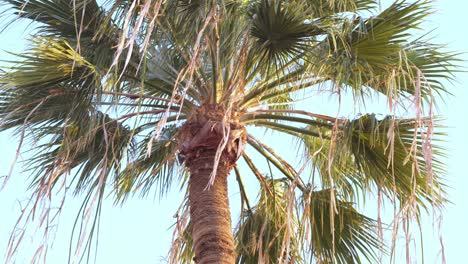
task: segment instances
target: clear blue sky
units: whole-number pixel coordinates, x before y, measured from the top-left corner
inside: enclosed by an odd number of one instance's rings
[[[110,198],[104,205],[99,236],[99,251],[96,263],[112,263],[116,264],[133,263],[163,263],[171,241],[173,217],[182,197],[177,193],[177,187],[164,199],[131,199],[122,207],[114,207]],[[466,263],[466,241],[468,231],[465,227],[468,217],[468,190],[468,179],[465,166],[468,162],[468,139],[467,135],[468,95],[466,87],[468,80],[468,74],[460,72],[457,76],[458,83],[448,84],[448,88],[455,96],[447,99],[445,104],[440,104],[439,114],[446,116],[449,136],[446,144],[450,156],[447,162],[449,172],[446,178],[451,188],[449,193],[452,204],[447,205],[442,227],[447,263]],[[434,5],[436,12],[424,26],[426,30],[436,29],[432,34],[435,43],[447,43],[450,51],[468,51],[468,42],[466,10],[468,10],[468,1],[445,0],[447,1],[435,1]],[[26,185],[28,175],[20,173],[21,169],[18,165],[6,189],[0,192],[0,262],[4,256],[9,235],[19,213],[20,205],[27,200]],[[66,263],[69,237],[76,212],[80,204],[80,199],[72,199],[69,195],[65,209],[59,222],[59,227],[53,244],[53,248],[48,254],[48,263]],[[433,222],[430,215],[425,218],[423,227],[426,263],[440,263],[439,244],[437,233],[437,221]],[[0,35],[0,59],[12,58],[2,50],[21,52],[25,47],[23,39],[27,37],[23,27],[15,26]],[[17,142],[4,133],[0,135],[0,175],[7,174],[15,153]],[[42,238],[42,234],[38,233],[25,238],[21,253],[17,258],[16,263],[29,263],[31,250],[30,242],[33,237],[36,242]],[[405,263],[404,250],[399,250],[396,263]],[[368,201],[370,214],[373,201]],[[468,61],[467,54],[459,57]],[[330,101],[324,100],[324,104],[330,105]],[[468,63],[462,62],[463,66],[468,67]],[[238,195],[233,191],[231,197]],[[420,257],[416,263],[421,263]]]

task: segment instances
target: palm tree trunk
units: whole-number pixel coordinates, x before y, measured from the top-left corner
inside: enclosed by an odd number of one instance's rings
[[[197,157],[193,159],[189,166],[190,174],[189,191],[190,215],[192,226],[192,238],[194,243],[195,257],[196,264],[234,264],[236,257],[232,231],[229,204],[228,205],[227,177],[232,167],[232,162],[223,154],[217,168],[217,173],[213,185],[208,186],[210,175],[213,170],[214,160],[216,149],[207,149],[198,153]]]

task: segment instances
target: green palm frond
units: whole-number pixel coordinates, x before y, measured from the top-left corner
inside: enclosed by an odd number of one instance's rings
[[[38,0],[27,1],[19,0],[5,0],[4,2],[10,4],[13,8],[18,18],[24,18],[35,22],[39,22],[39,35],[54,38],[60,38],[74,46],[75,50],[82,56],[105,72],[113,65],[114,56],[119,39],[123,32],[108,13],[94,0],[79,0],[70,2],[65,0],[46,0],[42,1]],[[119,71],[126,69],[127,74],[134,75],[141,59],[139,52],[134,50],[129,58],[121,58],[115,62],[115,68]],[[130,65],[125,61],[130,60]]]
[[[417,30],[425,17],[430,14],[431,10],[427,1],[419,1],[409,4],[402,1],[398,1],[376,16],[368,19],[356,18],[343,24],[341,31],[332,33],[328,38],[328,44],[322,44],[322,50],[330,49],[326,58],[328,67],[315,70],[327,76],[331,80],[351,87],[359,93],[363,93],[363,87],[368,87],[376,90],[390,97],[399,95],[416,94],[418,83],[422,83],[421,90],[422,96],[427,100],[433,89],[439,94],[443,88],[436,79],[452,79],[448,69],[453,68],[456,61],[453,53],[445,53],[437,51],[432,52],[431,48],[436,47],[419,40],[411,41],[412,31]],[[318,52],[315,56],[325,56]]]
[[[190,23],[199,23],[203,22],[203,18],[206,17],[210,10],[210,3],[206,1],[200,0],[183,0],[179,1],[173,1],[177,4],[178,10],[175,12],[179,12],[182,13],[187,20],[186,21]],[[201,25],[196,25],[199,26]]]
[[[101,78],[95,66],[79,54],[67,41],[63,40],[46,37],[36,37],[30,40],[32,46],[28,52],[24,54],[14,54],[23,60],[13,62],[19,64],[10,68],[13,71],[2,76],[2,82],[6,83],[10,86],[14,86],[18,87],[32,85],[45,87],[46,86],[52,86],[57,83],[66,82],[77,85],[82,85],[83,82],[89,82],[89,77],[93,80],[97,80]]]
[[[244,15],[240,12],[247,9],[241,1],[228,1],[227,3],[226,10],[223,14],[223,19],[219,23],[219,40],[220,38],[219,49],[220,65],[228,65],[238,52],[239,44],[246,40],[245,39],[247,34],[246,30],[249,26],[249,19]],[[229,74],[224,77],[228,78]]]
[[[283,65],[288,65],[279,71],[265,74],[264,83],[254,83],[245,98],[246,104],[280,102],[284,95],[288,95],[299,90],[321,86],[330,87],[324,82],[328,80],[343,88],[351,87],[355,95],[359,97],[373,89],[393,99],[398,97],[419,96],[427,101],[431,101],[431,96],[447,92],[441,83],[441,79],[452,80],[452,73],[457,64],[456,54],[442,51],[443,46],[431,44],[421,39],[412,39],[413,31],[417,30],[425,17],[432,12],[427,1],[418,1],[412,4],[398,1],[374,17],[369,18],[355,17],[339,19],[331,21],[316,21],[314,25],[310,24],[309,27],[320,28],[314,35],[325,38],[322,42],[313,41],[313,34],[308,36],[307,46],[299,48],[304,53],[298,52],[284,57]],[[308,24],[303,22],[304,27]]]
[[[238,254],[237,263],[247,263],[251,264],[258,263],[276,263],[281,260],[287,263],[301,263],[302,256],[300,255],[299,246],[296,235],[290,231],[288,225],[292,225],[295,233],[298,223],[296,219],[287,212],[288,201],[285,196],[288,186],[284,180],[267,180],[270,192],[264,189],[261,191],[258,203],[252,209],[252,211],[247,211],[242,214],[242,218],[236,232]]]
[[[251,33],[254,43],[251,52],[254,56],[258,58],[258,64],[273,63],[273,65],[286,63],[293,57],[304,52],[305,49],[310,46],[310,41],[318,29],[305,21],[309,18],[302,12],[303,5],[296,3],[289,3],[273,0],[262,0],[255,8],[252,12],[252,24]]]
[[[15,14],[20,17],[29,19],[42,24],[38,28],[47,35],[65,37],[70,38],[70,40],[76,40],[77,31],[81,31],[81,37],[90,39],[93,38],[96,32],[102,25],[106,17],[104,12],[98,5],[96,1],[92,0],[78,0],[74,2],[63,0],[30,0],[26,1],[20,0],[3,0],[15,10]]]
[[[68,117],[70,113],[86,113],[90,104],[80,104],[76,103],[77,94],[76,90],[67,86],[58,85],[55,87],[49,87],[33,93],[30,89],[21,90],[14,87],[7,88],[3,88],[0,93],[0,111],[1,123],[0,130],[5,130],[11,128],[17,128],[17,133],[21,130],[20,126],[25,125],[56,123],[62,123]]]
[[[157,49],[149,49],[146,61],[146,77],[145,75],[142,81],[140,76],[135,76],[133,85],[131,87],[135,90],[129,90],[136,93],[142,92],[139,86],[142,85],[145,94],[170,98],[173,94],[175,89],[181,91],[185,89],[186,82],[178,80],[178,76],[183,69],[187,66],[187,59],[179,53],[176,48],[170,46]],[[186,99],[184,103],[189,107],[195,102],[200,102],[202,95],[206,95],[205,89],[188,89]],[[172,45],[171,43],[167,43],[167,45]]]
[[[423,207],[430,205],[441,205],[445,200],[444,184],[440,182],[439,175],[443,175],[445,171],[444,165],[438,161],[434,161],[429,169],[425,150],[426,144],[424,136],[427,128],[432,125],[428,119],[423,119],[422,127],[418,127],[418,121],[414,119],[408,119],[392,120],[392,117],[387,117],[382,120],[378,120],[372,115],[366,115],[350,123],[347,127],[354,134],[350,139],[351,150],[360,171],[362,171],[379,186],[383,186],[388,195],[396,191],[398,198],[404,201],[415,195]],[[438,157],[444,153],[444,148],[435,144],[431,147],[434,156]],[[432,138],[434,144],[442,133]],[[394,135],[389,134],[393,130]]]
[[[370,10],[375,9],[377,5],[377,1],[373,0],[315,0],[310,1],[306,1],[307,7],[309,7],[313,18],[317,18],[336,15],[341,13],[348,12],[356,12],[360,10]]]
[[[253,82],[251,86],[243,100],[242,106],[248,106],[252,107],[255,103],[259,104],[269,100],[268,99],[272,98],[267,96],[273,93],[279,92],[278,96],[281,97],[284,95],[289,96],[291,91],[295,91],[294,85],[296,82],[300,82],[305,71],[304,67],[298,64],[296,60],[298,60],[303,56],[299,55],[294,59],[287,64],[280,67],[276,70],[265,76],[266,78],[260,82]],[[270,102],[274,102],[274,100],[270,100]]]
[[[191,227],[190,223],[188,223],[184,230],[181,232],[183,232],[181,236],[178,240],[177,243],[178,243],[182,244],[180,245],[177,257],[177,263],[184,264],[192,264],[195,256],[195,254],[193,250],[193,240],[191,236]]]
[[[2,119],[1,130],[24,125],[34,125],[46,122],[62,122],[70,116],[86,116],[93,107],[90,103],[92,98],[89,93],[96,90],[98,74],[95,67],[77,53],[64,41],[59,41],[48,38],[37,38],[32,40],[34,45],[29,52],[18,56],[24,60],[11,67],[10,71],[2,73],[0,80],[2,89],[0,93],[0,115]]]
[[[34,150],[36,153],[28,163],[29,170],[35,175],[32,186],[41,187],[45,182],[52,181],[48,183],[53,185],[61,175],[70,173],[73,168],[76,168],[75,175],[72,180],[75,185],[75,192],[77,193],[91,189],[98,188],[104,174],[107,181],[107,175],[116,174],[125,155],[125,150],[132,147],[132,134],[130,130],[111,118],[107,115],[100,112],[95,112],[86,118],[78,120],[68,120],[64,127],[55,126],[49,127],[41,127],[37,129],[36,136],[40,138],[50,138],[48,142],[37,146]]]
[[[442,45],[431,44],[426,41],[417,40],[406,45],[404,48],[407,59],[413,65],[411,74],[416,77],[419,82],[422,98],[429,102],[433,96],[437,95],[441,98],[445,94],[451,94],[451,92],[446,89],[442,83],[442,80],[448,80],[450,81],[454,79],[453,74],[456,70],[459,59],[456,58],[457,54],[449,52],[441,52],[445,47]],[[397,85],[410,94],[415,94],[415,84],[403,79]]]
[[[423,128],[417,127],[417,119],[394,119],[390,116],[380,120],[373,115],[366,115],[343,124],[337,133],[335,141],[331,150],[332,141],[315,137],[304,136],[303,141],[307,148],[307,152],[312,158],[314,166],[321,175],[321,181],[325,187],[330,186],[329,175],[331,175],[337,188],[341,189],[342,193],[346,194],[347,199],[352,199],[362,191],[366,191],[374,187],[381,188],[391,200],[394,194],[401,201],[405,201],[414,196],[418,199],[418,204],[425,208],[429,205],[440,205],[445,201],[444,194],[444,185],[441,181],[440,177],[445,171],[443,163],[434,159],[429,169],[426,160],[428,154],[422,150],[426,144],[421,134],[428,125],[429,120],[422,120],[426,123]],[[434,144],[432,151],[435,156],[443,156],[443,148]],[[436,143],[441,135],[435,135],[432,141]],[[324,135],[333,133],[330,131],[322,131]]]
[[[139,153],[135,159],[129,162],[126,166],[116,177],[115,182],[115,188],[117,199],[123,201],[132,192],[140,191],[143,195],[148,193],[151,188],[157,187],[156,193],[160,193],[161,196],[166,193],[169,189],[177,171],[176,148],[175,136],[178,130],[175,125],[169,125],[161,131],[161,136],[152,145],[150,154],[148,156],[148,144],[151,137],[142,140],[136,148]]]
[[[329,189],[318,191],[311,191],[309,195],[305,197],[303,206],[307,206],[306,212],[303,216],[303,221],[307,221],[311,229],[311,243],[312,251],[317,263],[362,263],[362,259],[366,259],[372,263],[377,262],[376,249],[381,250],[381,245],[376,234],[377,226],[377,222],[361,214],[353,208],[352,204],[346,201],[336,200],[336,214],[331,215],[334,210],[332,209],[331,194]]]
[[[430,8],[426,1],[420,1],[412,4],[400,2],[395,3],[376,16],[365,20],[358,20],[354,21],[356,24],[351,33],[351,39],[349,45],[358,58],[368,62],[369,64],[384,67],[386,57],[393,56],[400,51],[401,44],[406,43],[411,35],[410,30],[418,29],[423,20],[430,12]]]

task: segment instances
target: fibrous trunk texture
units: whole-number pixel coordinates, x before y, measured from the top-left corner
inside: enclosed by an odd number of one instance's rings
[[[179,132],[178,136],[180,160],[184,162],[190,173],[189,190],[189,195],[191,230],[195,255],[195,263],[200,264],[234,264],[236,259],[235,247],[232,232],[230,213],[228,201],[227,178],[237,159],[242,154],[247,135],[244,127],[239,123],[235,112],[227,113],[222,106],[214,104],[204,104],[190,116]],[[210,184],[212,171],[216,172],[214,182]],[[221,154],[218,158],[216,167],[216,154],[219,149]]]
[[[220,161],[214,183],[207,190],[213,166],[216,150],[211,150],[200,153],[200,156],[195,159],[190,169],[189,197],[190,203],[190,215],[192,226],[192,238],[194,242],[195,260],[197,264],[217,263],[224,264],[230,264],[234,263],[236,257],[231,226],[231,222],[227,191],[227,176],[231,166],[225,161]]]

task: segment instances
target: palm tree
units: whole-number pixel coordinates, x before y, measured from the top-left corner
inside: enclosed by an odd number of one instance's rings
[[[173,0],[135,1],[119,0],[99,2],[92,0],[2,0],[17,18],[30,19],[37,27],[30,39],[30,49],[18,55],[18,60],[0,74],[0,101],[1,131],[13,129],[20,139],[19,152],[24,144],[32,153],[26,163],[33,192],[31,212],[36,212],[42,201],[50,201],[53,192],[65,187],[85,196],[79,213],[86,223],[77,229],[80,238],[87,234],[89,239],[80,239],[77,247],[85,246],[89,250],[103,199],[111,193],[119,204],[133,194],[166,193],[176,180],[186,189],[186,199],[179,209],[171,257],[173,263],[332,263],[360,263],[364,258],[372,262],[395,248],[384,243],[382,221],[372,219],[354,208],[375,193],[380,203],[387,202],[395,207],[395,221],[387,227],[397,231],[400,224],[418,223],[422,213],[431,208],[442,208],[446,200],[442,178],[444,173],[443,148],[434,143],[443,139],[443,133],[432,131],[438,125],[432,111],[433,101],[448,93],[441,82],[452,79],[456,54],[441,51],[443,46],[428,43],[424,37],[413,37],[424,18],[431,13],[429,1],[397,1],[379,13],[376,0],[254,0],[234,1]],[[379,94],[388,98],[389,115],[362,114],[350,119],[310,112],[318,94],[352,96],[357,107]],[[257,135],[271,135],[297,140],[297,151],[304,151],[301,165],[282,156]],[[241,213],[233,232],[227,188],[228,177],[235,178],[239,188]],[[256,199],[243,184],[245,180],[258,179],[259,193]],[[11,237],[9,247],[13,250],[21,238]],[[92,208],[96,213],[94,221],[88,213]]]

